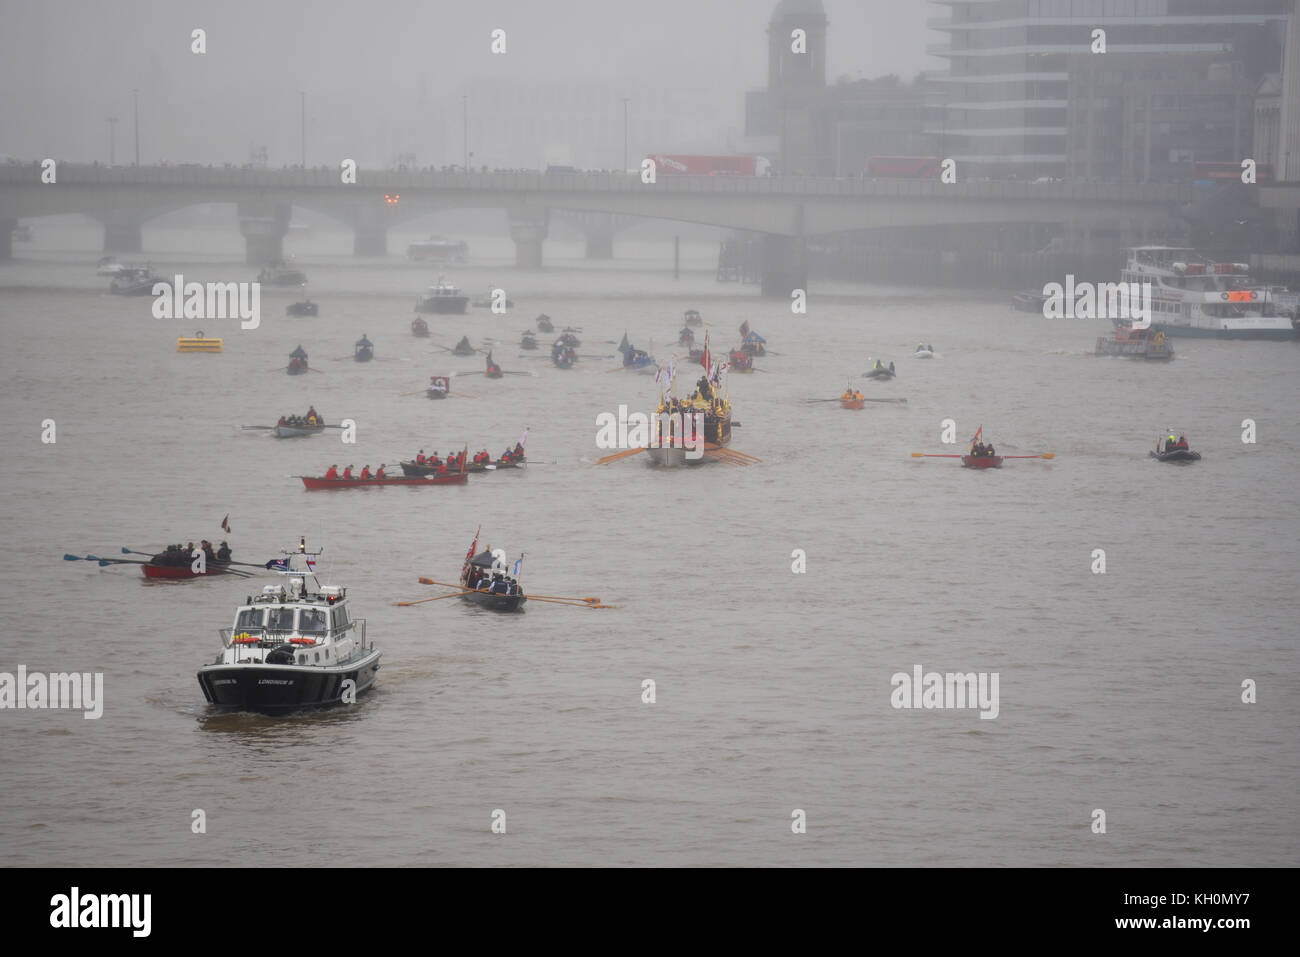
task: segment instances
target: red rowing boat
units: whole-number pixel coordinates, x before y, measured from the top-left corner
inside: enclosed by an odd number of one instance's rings
[[[467,484],[468,474],[458,472],[440,476],[429,477],[387,476],[381,479],[373,478],[332,478],[300,476],[305,488],[309,490],[334,489],[367,486],[389,486],[394,485],[419,486]]]
[[[1003,462],[1003,456],[982,456],[966,455],[961,457],[963,467],[981,469],[996,468],[1000,468]]]
[[[144,576],[149,579],[161,579],[174,580],[187,579],[225,573],[229,568],[225,565],[215,563],[207,564],[205,573],[197,573],[192,570],[190,564],[178,565],[159,565],[146,563],[141,565]]]

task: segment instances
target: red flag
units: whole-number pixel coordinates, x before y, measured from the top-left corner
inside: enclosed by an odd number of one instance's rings
[[[972,447],[977,443],[978,443],[982,435],[982,425],[981,425],[972,439],[970,443]]]
[[[706,333],[705,342],[701,360],[701,364],[705,370],[707,375],[711,367],[711,359],[708,339],[709,339],[707,330]]]
[[[750,330],[750,326],[748,320],[745,320],[742,324],[740,328],[740,333],[743,337],[747,336]]]
[[[470,568],[470,563],[476,552],[478,536],[481,531],[481,525],[476,531],[475,537],[468,552],[462,569],[461,578],[461,582],[464,583]]]
[[[231,530],[228,521],[229,515],[227,514],[221,523],[221,527],[226,533],[230,533]]]

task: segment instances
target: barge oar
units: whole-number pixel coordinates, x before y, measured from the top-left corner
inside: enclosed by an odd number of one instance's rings
[[[646,451],[648,449],[641,447],[626,450],[598,459],[595,464],[602,465],[625,458],[637,453]]]

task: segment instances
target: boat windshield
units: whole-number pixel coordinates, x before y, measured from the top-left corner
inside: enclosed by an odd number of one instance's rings
[[[257,608],[244,608],[239,611],[235,627],[236,633],[262,630],[263,609]]]
[[[302,634],[325,634],[327,630],[327,613],[325,609],[317,609],[310,608],[301,610],[299,630]]]
[[[295,609],[291,607],[275,607],[268,610],[267,630],[274,632],[291,632],[294,628]]]

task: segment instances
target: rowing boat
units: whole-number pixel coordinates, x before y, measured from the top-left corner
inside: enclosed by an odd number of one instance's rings
[[[1003,461],[1003,457],[998,455],[986,456],[964,455],[961,459],[963,467],[979,469],[1001,468]]]
[[[467,462],[464,467],[465,473],[481,473],[489,471],[508,469],[523,469],[526,465],[526,461],[515,461],[498,460],[488,463],[477,463]],[[403,471],[404,475],[417,477],[435,474],[441,466],[432,466],[424,465],[411,461],[401,461],[400,465]],[[489,469],[489,465],[494,467]]]
[[[230,569],[227,563],[207,563],[205,572],[197,573],[193,571],[191,566],[188,562],[181,565],[167,565],[147,563],[140,565],[145,578],[153,580],[180,580],[225,573]]]
[[[300,426],[278,425],[272,429],[274,436],[278,438],[301,437],[317,434],[324,431],[326,427],[323,423],[314,427],[308,426]]]
[[[854,393],[847,393],[841,396],[839,400],[842,408],[852,410],[862,410],[865,406],[865,399],[860,394]]]
[[[349,488],[365,486],[380,486],[401,485],[422,487],[436,485],[466,484],[469,476],[464,473],[459,472],[441,476],[430,477],[386,476],[382,479],[372,478],[334,478],[299,476],[307,490],[319,490]]]
[[[427,322],[421,317],[417,316],[411,323],[411,331],[414,336],[419,337],[428,337],[429,331]]]

